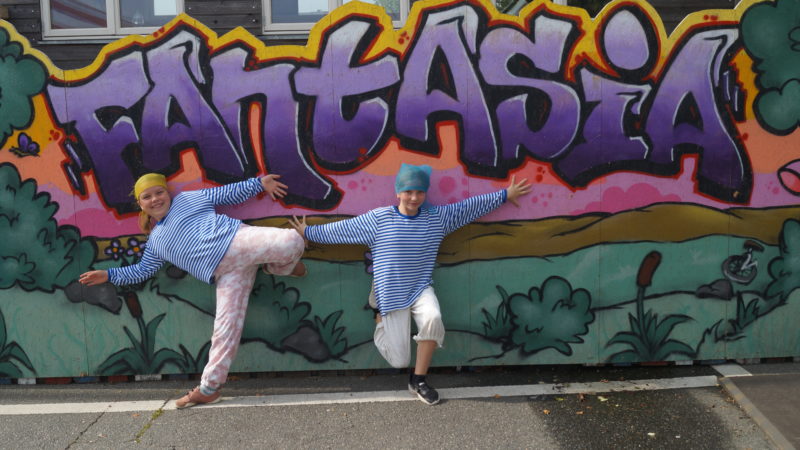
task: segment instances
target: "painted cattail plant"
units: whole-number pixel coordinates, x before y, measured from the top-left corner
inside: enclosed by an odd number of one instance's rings
[[[131,343],[131,347],[122,349],[108,357],[98,368],[98,373],[105,375],[118,374],[151,374],[160,372],[166,363],[172,363],[181,368],[184,357],[173,350],[165,348],[155,351],[155,341],[158,327],[166,314],[160,314],[147,323],[143,317],[142,307],[136,292],[128,291],[123,294],[125,303],[131,315],[136,321],[139,329],[140,339],[136,338],[126,325],[123,329]]]
[[[655,250],[646,255],[641,264],[637,275],[636,282],[638,288],[636,302],[636,316],[629,314],[630,331],[619,332],[607,342],[607,347],[617,344],[626,345],[628,349],[613,354],[610,358],[611,362],[665,361],[669,356],[678,354],[693,358],[696,352],[688,344],[668,337],[677,325],[692,320],[689,316],[678,314],[668,315],[659,321],[658,315],[650,310],[644,311],[645,292],[652,284],[654,275],[662,260],[661,254]]]

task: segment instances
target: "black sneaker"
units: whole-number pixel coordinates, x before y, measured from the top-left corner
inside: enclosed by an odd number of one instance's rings
[[[426,381],[422,380],[417,382],[409,382],[408,388],[411,393],[416,395],[421,401],[429,405],[434,405],[438,403],[440,399],[438,393],[435,389],[428,385]]]

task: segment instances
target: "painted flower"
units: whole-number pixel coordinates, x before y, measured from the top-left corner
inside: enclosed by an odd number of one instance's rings
[[[118,239],[113,239],[110,245],[104,250],[105,254],[110,256],[112,259],[117,260],[121,257],[124,250],[121,245]]]
[[[141,259],[146,246],[146,242],[140,242],[135,238],[128,238],[128,248],[126,252],[127,256],[134,256]]]

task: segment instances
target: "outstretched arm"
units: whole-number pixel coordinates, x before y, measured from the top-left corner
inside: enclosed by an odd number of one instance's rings
[[[232,183],[217,187],[209,188],[201,190],[214,205],[231,205],[241,203],[263,192],[269,193],[273,201],[286,195],[287,186],[276,180],[281,176],[272,174],[261,177],[248,179],[240,182]]]
[[[302,220],[295,217],[289,220],[291,225],[305,240],[325,244],[356,244],[371,245],[373,240],[376,227],[377,226],[374,211],[370,212],[348,219],[322,225],[308,226],[303,215]]]
[[[446,205],[439,207],[443,215],[443,224],[445,233],[448,234],[492,211],[502,205],[505,201],[509,201],[516,206],[519,206],[518,202],[518,198],[529,193],[532,187],[524,179],[518,183],[512,175],[511,183],[508,188],[503,190],[492,193],[474,196],[453,204]]]
[[[84,284],[89,286],[99,284],[108,281],[115,285],[126,285],[141,282],[153,276],[165,262],[157,256],[147,247],[140,261],[135,264],[121,267],[114,267],[107,270],[98,270],[86,272],[80,276],[79,281]]]

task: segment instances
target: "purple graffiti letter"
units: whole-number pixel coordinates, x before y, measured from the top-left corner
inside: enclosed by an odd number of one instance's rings
[[[392,54],[366,64],[359,64],[363,51],[369,47],[366,35],[373,27],[368,21],[352,20],[337,28],[325,39],[325,47],[321,52],[319,67],[302,67],[295,74],[295,87],[299,94],[314,97],[312,133],[313,150],[321,166],[331,169],[346,170],[355,167],[377,150],[378,145],[385,132],[389,114],[389,107],[377,94],[354,105],[350,99],[368,93],[383,90],[399,81],[398,59]],[[377,37],[374,32],[370,39]]]
[[[142,165],[149,171],[178,171],[176,151],[192,147],[196,148],[208,178],[221,183],[234,181],[254,172],[254,168],[240,149],[235,146],[232,138],[224,123],[201,91],[206,87],[200,64],[199,54],[204,44],[197,36],[184,31],[146,53],[149,74],[154,86],[145,98],[142,114]]]
[[[461,156],[471,172],[482,174],[497,167],[499,158],[491,115],[483,94],[473,58],[476,53],[479,16],[474,8],[467,5],[460,5],[447,10],[433,13],[423,17],[424,26],[413,42],[406,63],[396,105],[396,129],[401,140],[410,141],[408,147],[420,147],[425,145],[435,153],[436,140],[428,126],[438,120],[454,118],[461,121]]]
[[[74,164],[83,172],[93,169],[101,197],[105,203],[121,212],[133,211],[133,199],[129,194],[134,181],[133,176],[123,157],[123,151],[138,144],[138,134],[135,127],[131,109],[148,91],[150,87],[144,67],[142,54],[136,51],[110,61],[105,68],[92,79],[84,82],[47,85],[48,96],[58,123],[77,139],[73,144],[69,139],[65,142]],[[79,182],[78,174],[72,173],[73,185]],[[120,87],[124,79],[124,90]]]
[[[577,186],[584,186],[597,177],[619,169],[645,170],[643,163],[647,156],[647,147],[640,132],[636,132],[631,125],[640,113],[641,104],[651,90],[649,85],[628,85],[595,74],[587,69],[581,69],[580,74],[587,102],[593,105],[583,127],[582,133],[583,139],[568,155],[554,164],[554,168],[559,175],[571,184]]]
[[[702,192],[727,201],[745,203],[749,198],[752,188],[752,175],[748,158],[740,143],[731,137],[735,132],[731,117],[717,101],[715,94],[719,89],[722,74],[728,66],[733,47],[738,41],[738,31],[734,29],[715,29],[697,33],[689,39],[670,63],[655,93],[655,97],[647,119],[646,130],[652,141],[652,150],[648,160],[661,167],[663,173],[676,174],[680,169],[680,153],[700,153],[697,173],[698,189]]]
[[[501,102],[496,109],[502,145],[502,156],[504,160],[518,160],[524,157],[526,152],[540,160],[550,160],[561,155],[573,140],[578,128],[580,117],[580,103],[577,93],[569,86],[560,82],[514,75],[510,66],[515,57],[524,57],[535,68],[554,78],[561,70],[569,37],[575,29],[574,24],[540,15],[533,22],[533,41],[521,32],[508,28],[497,28],[488,33],[481,45],[480,70],[488,84],[499,86],[517,86],[527,88],[524,92]],[[530,112],[529,103],[532,94],[545,99],[539,103],[546,103],[550,107]]]
[[[290,76],[296,66],[285,62],[244,72],[249,54],[244,49],[235,47],[213,57],[210,63],[216,78],[229,81],[224,83],[214,83],[212,97],[226,123],[233,133],[237,142],[241,142],[242,148],[250,148],[250,137],[254,131],[250,129],[249,108],[252,102],[261,102],[263,114],[260,118],[263,127],[261,135],[264,160],[269,172],[282,175],[281,181],[289,186],[288,195],[282,200],[288,204],[297,204],[318,209],[331,208],[340,199],[340,193],[334,190],[331,183],[315,172],[301,149],[298,137],[298,104],[292,95]]]

